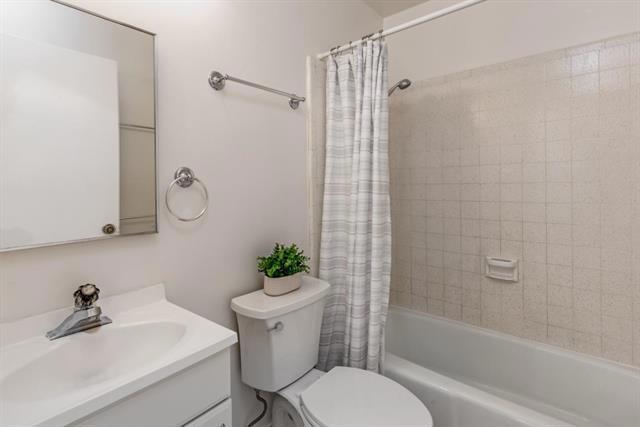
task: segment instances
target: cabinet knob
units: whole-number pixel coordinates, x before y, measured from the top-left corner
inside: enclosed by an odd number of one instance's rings
[[[103,226],[102,231],[105,234],[110,235],[114,233],[116,229],[114,225],[112,224],[107,224]]]

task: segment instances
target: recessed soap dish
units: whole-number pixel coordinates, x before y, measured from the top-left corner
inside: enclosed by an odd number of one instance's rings
[[[518,261],[515,259],[509,259],[486,256],[486,262],[485,275],[491,278],[500,280],[517,282],[519,277],[518,274]]]

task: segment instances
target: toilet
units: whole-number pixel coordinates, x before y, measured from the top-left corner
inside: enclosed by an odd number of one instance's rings
[[[369,371],[346,367],[336,367],[326,373],[313,368],[317,364],[320,333],[325,298],[329,290],[329,284],[322,280],[305,275],[300,288],[288,294],[272,297],[260,290],[232,299],[231,306],[238,318],[241,356],[241,378],[244,383],[258,390],[275,393],[272,408],[273,427],[433,427],[433,422],[429,411],[419,399],[401,385],[386,377]]]

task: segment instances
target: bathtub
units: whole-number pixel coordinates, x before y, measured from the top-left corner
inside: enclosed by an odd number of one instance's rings
[[[640,427],[640,370],[628,368],[595,358],[457,322],[399,308],[392,308],[389,313],[386,335],[387,347],[383,369],[385,375],[404,385],[423,401],[432,414],[435,427],[537,427],[560,426],[599,427]]]

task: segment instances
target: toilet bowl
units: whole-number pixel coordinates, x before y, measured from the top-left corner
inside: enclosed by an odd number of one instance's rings
[[[230,304],[238,319],[241,360],[241,374],[243,382],[257,390],[276,393],[272,409],[273,427],[432,427],[433,423],[430,413],[420,400],[404,387],[390,379],[372,372],[355,368],[337,367],[326,373],[313,368],[317,364],[320,331],[325,297],[329,289],[327,282],[311,277],[305,276],[299,289],[288,294],[275,297],[267,295],[261,290],[234,298]]]
[[[353,368],[337,367],[326,374],[314,369],[289,386],[278,392],[273,404],[272,427],[433,427],[433,422],[429,412],[419,399],[401,385],[383,376],[371,372]]]

